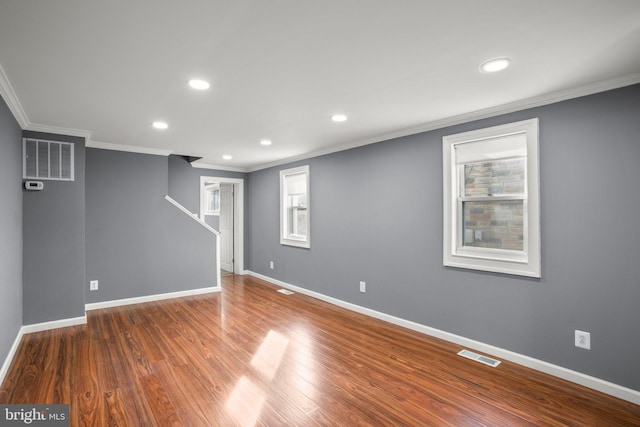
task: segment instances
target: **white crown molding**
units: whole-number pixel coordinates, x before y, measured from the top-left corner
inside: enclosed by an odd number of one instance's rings
[[[202,169],[219,170],[224,171],[237,172],[246,173],[250,171],[248,168],[226,166],[211,164],[192,162],[191,165],[192,167]]]
[[[109,150],[127,152],[142,154],[147,154],[163,156],[168,156],[174,152],[171,150],[167,150],[145,147],[141,147],[129,145],[108,143],[88,140],[86,144],[86,148],[92,148]]]
[[[22,130],[36,131],[39,132],[82,137],[88,140],[91,135],[91,131],[52,126],[40,124],[31,123],[26,114],[4,70],[0,64],[0,94],[5,101]]]
[[[74,136],[81,137],[88,141],[91,135],[90,131],[78,129],[58,127],[54,126],[34,124],[30,124],[22,129],[24,130],[40,132],[56,134],[61,135]]]
[[[255,166],[249,167],[246,172],[252,172],[272,167],[348,150],[375,143],[438,129],[528,109],[615,89],[640,83],[640,72],[624,76],[600,81],[517,101],[510,103],[432,121],[419,125],[375,136],[354,141],[347,144],[328,148]]]
[[[6,103],[21,128],[24,129],[30,124],[25,112],[4,70],[0,64],[0,94]]]
[[[500,359],[507,360],[566,380],[636,404],[640,404],[640,391],[632,389],[575,371],[541,360],[488,344],[414,322],[344,301],[272,278],[248,270],[248,274],[280,287],[286,288],[349,310],[375,318],[431,336],[482,352],[486,353]]]
[[[634,73],[623,76],[607,79],[514,102],[433,121],[368,138],[356,140],[346,144],[315,151],[301,155],[248,167],[236,167],[193,162],[191,166],[197,168],[247,173],[347,150],[379,142],[443,128],[476,120],[483,119],[576,98],[640,83],[640,73]],[[64,128],[30,123],[28,118],[4,71],[0,65],[0,93],[22,129],[36,131],[86,137],[86,147],[136,153],[166,156],[173,154],[173,150],[167,150],[118,144],[106,143],[90,140],[91,131]]]

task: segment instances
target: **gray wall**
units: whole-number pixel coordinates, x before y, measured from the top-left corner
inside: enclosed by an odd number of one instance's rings
[[[251,270],[326,295],[529,356],[640,391],[640,342],[637,330],[640,320],[640,230],[637,219],[640,208],[640,84],[630,87],[406,137],[251,173],[249,179],[249,224],[247,237]],[[527,119],[540,118],[542,276],[540,280],[442,267],[442,136]],[[311,250],[279,245],[278,170],[309,163],[311,176]],[[591,332],[592,349],[588,351],[574,347],[574,328]],[[359,280],[367,281],[367,293],[359,293]],[[272,259],[276,263],[273,271],[267,266]]]
[[[23,136],[74,143],[75,181],[71,182],[57,181],[44,181],[44,191],[23,191],[23,292],[24,304],[23,321],[25,325],[55,320],[84,316],[84,292],[83,288],[85,256],[85,166],[84,159],[85,155],[84,138],[43,133],[24,131]]]
[[[21,161],[21,129],[2,98],[0,96],[0,197],[2,204],[0,211],[0,326],[0,367],[3,364],[22,325],[22,203],[21,178],[22,174]]]
[[[87,226],[86,247],[86,268],[87,272],[86,303],[106,301],[216,286],[215,251],[215,236],[164,199],[168,184],[168,161],[167,157],[94,149],[88,148],[87,152],[86,201]],[[89,291],[89,280],[99,280],[99,291]]]
[[[245,179],[244,216],[245,233],[244,256],[244,266],[249,265],[249,252],[247,243],[248,227],[248,213],[249,207],[248,190],[247,192],[249,174],[238,172],[216,170],[196,168],[192,167],[182,156],[170,155],[168,161],[169,165],[168,194],[192,212],[199,214],[200,210],[200,176],[212,176],[239,179]],[[205,222],[217,230],[219,229],[219,216],[205,216]]]

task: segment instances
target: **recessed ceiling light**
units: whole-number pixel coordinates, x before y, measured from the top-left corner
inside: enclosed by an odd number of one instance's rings
[[[168,128],[168,124],[166,122],[160,121],[156,121],[152,123],[152,126],[157,129],[166,129]]]
[[[347,120],[347,116],[343,114],[335,114],[330,118],[335,122],[343,122]]]
[[[262,139],[261,141],[260,139],[260,144],[264,146],[268,146],[272,145],[272,141],[268,139]]]
[[[190,79],[188,83],[191,88],[199,90],[204,90],[209,89],[210,85],[207,81],[198,79]]]
[[[224,155],[221,157],[225,160],[232,160],[233,157],[230,155]]]
[[[507,58],[495,58],[484,62],[480,67],[481,71],[489,73],[500,71],[506,69],[510,64],[510,60]]]

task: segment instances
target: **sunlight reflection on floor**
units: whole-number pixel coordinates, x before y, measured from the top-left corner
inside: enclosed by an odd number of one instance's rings
[[[251,366],[255,368],[263,377],[267,381],[271,381],[274,377],[280,366],[283,357],[287,349],[290,340],[284,335],[272,330],[270,330],[258,349],[251,361]]]
[[[226,403],[225,408],[231,417],[242,427],[253,427],[256,423],[261,412],[265,401],[265,394],[258,386],[245,376],[242,376],[234,388],[229,398]]]
[[[239,424],[243,427],[253,427],[256,423],[259,417],[265,402],[266,395],[263,390],[246,376],[242,376],[234,388],[225,406],[226,410],[234,419]],[[271,330],[266,335],[251,361],[251,365],[266,382],[273,380],[279,368],[290,341],[288,337],[278,332]]]

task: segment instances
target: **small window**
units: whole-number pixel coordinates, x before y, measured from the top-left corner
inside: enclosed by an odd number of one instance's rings
[[[443,137],[444,225],[444,265],[535,277],[541,276],[540,254],[538,151],[538,119]]]
[[[23,138],[23,179],[40,179],[70,181],[74,181],[74,146],[72,143],[43,140],[28,138]]]
[[[220,215],[220,186],[219,182],[214,184],[207,184],[205,187],[205,215]]]
[[[296,168],[290,169],[280,171],[281,217],[281,244],[309,248],[310,246],[310,221],[309,198],[309,165]]]

